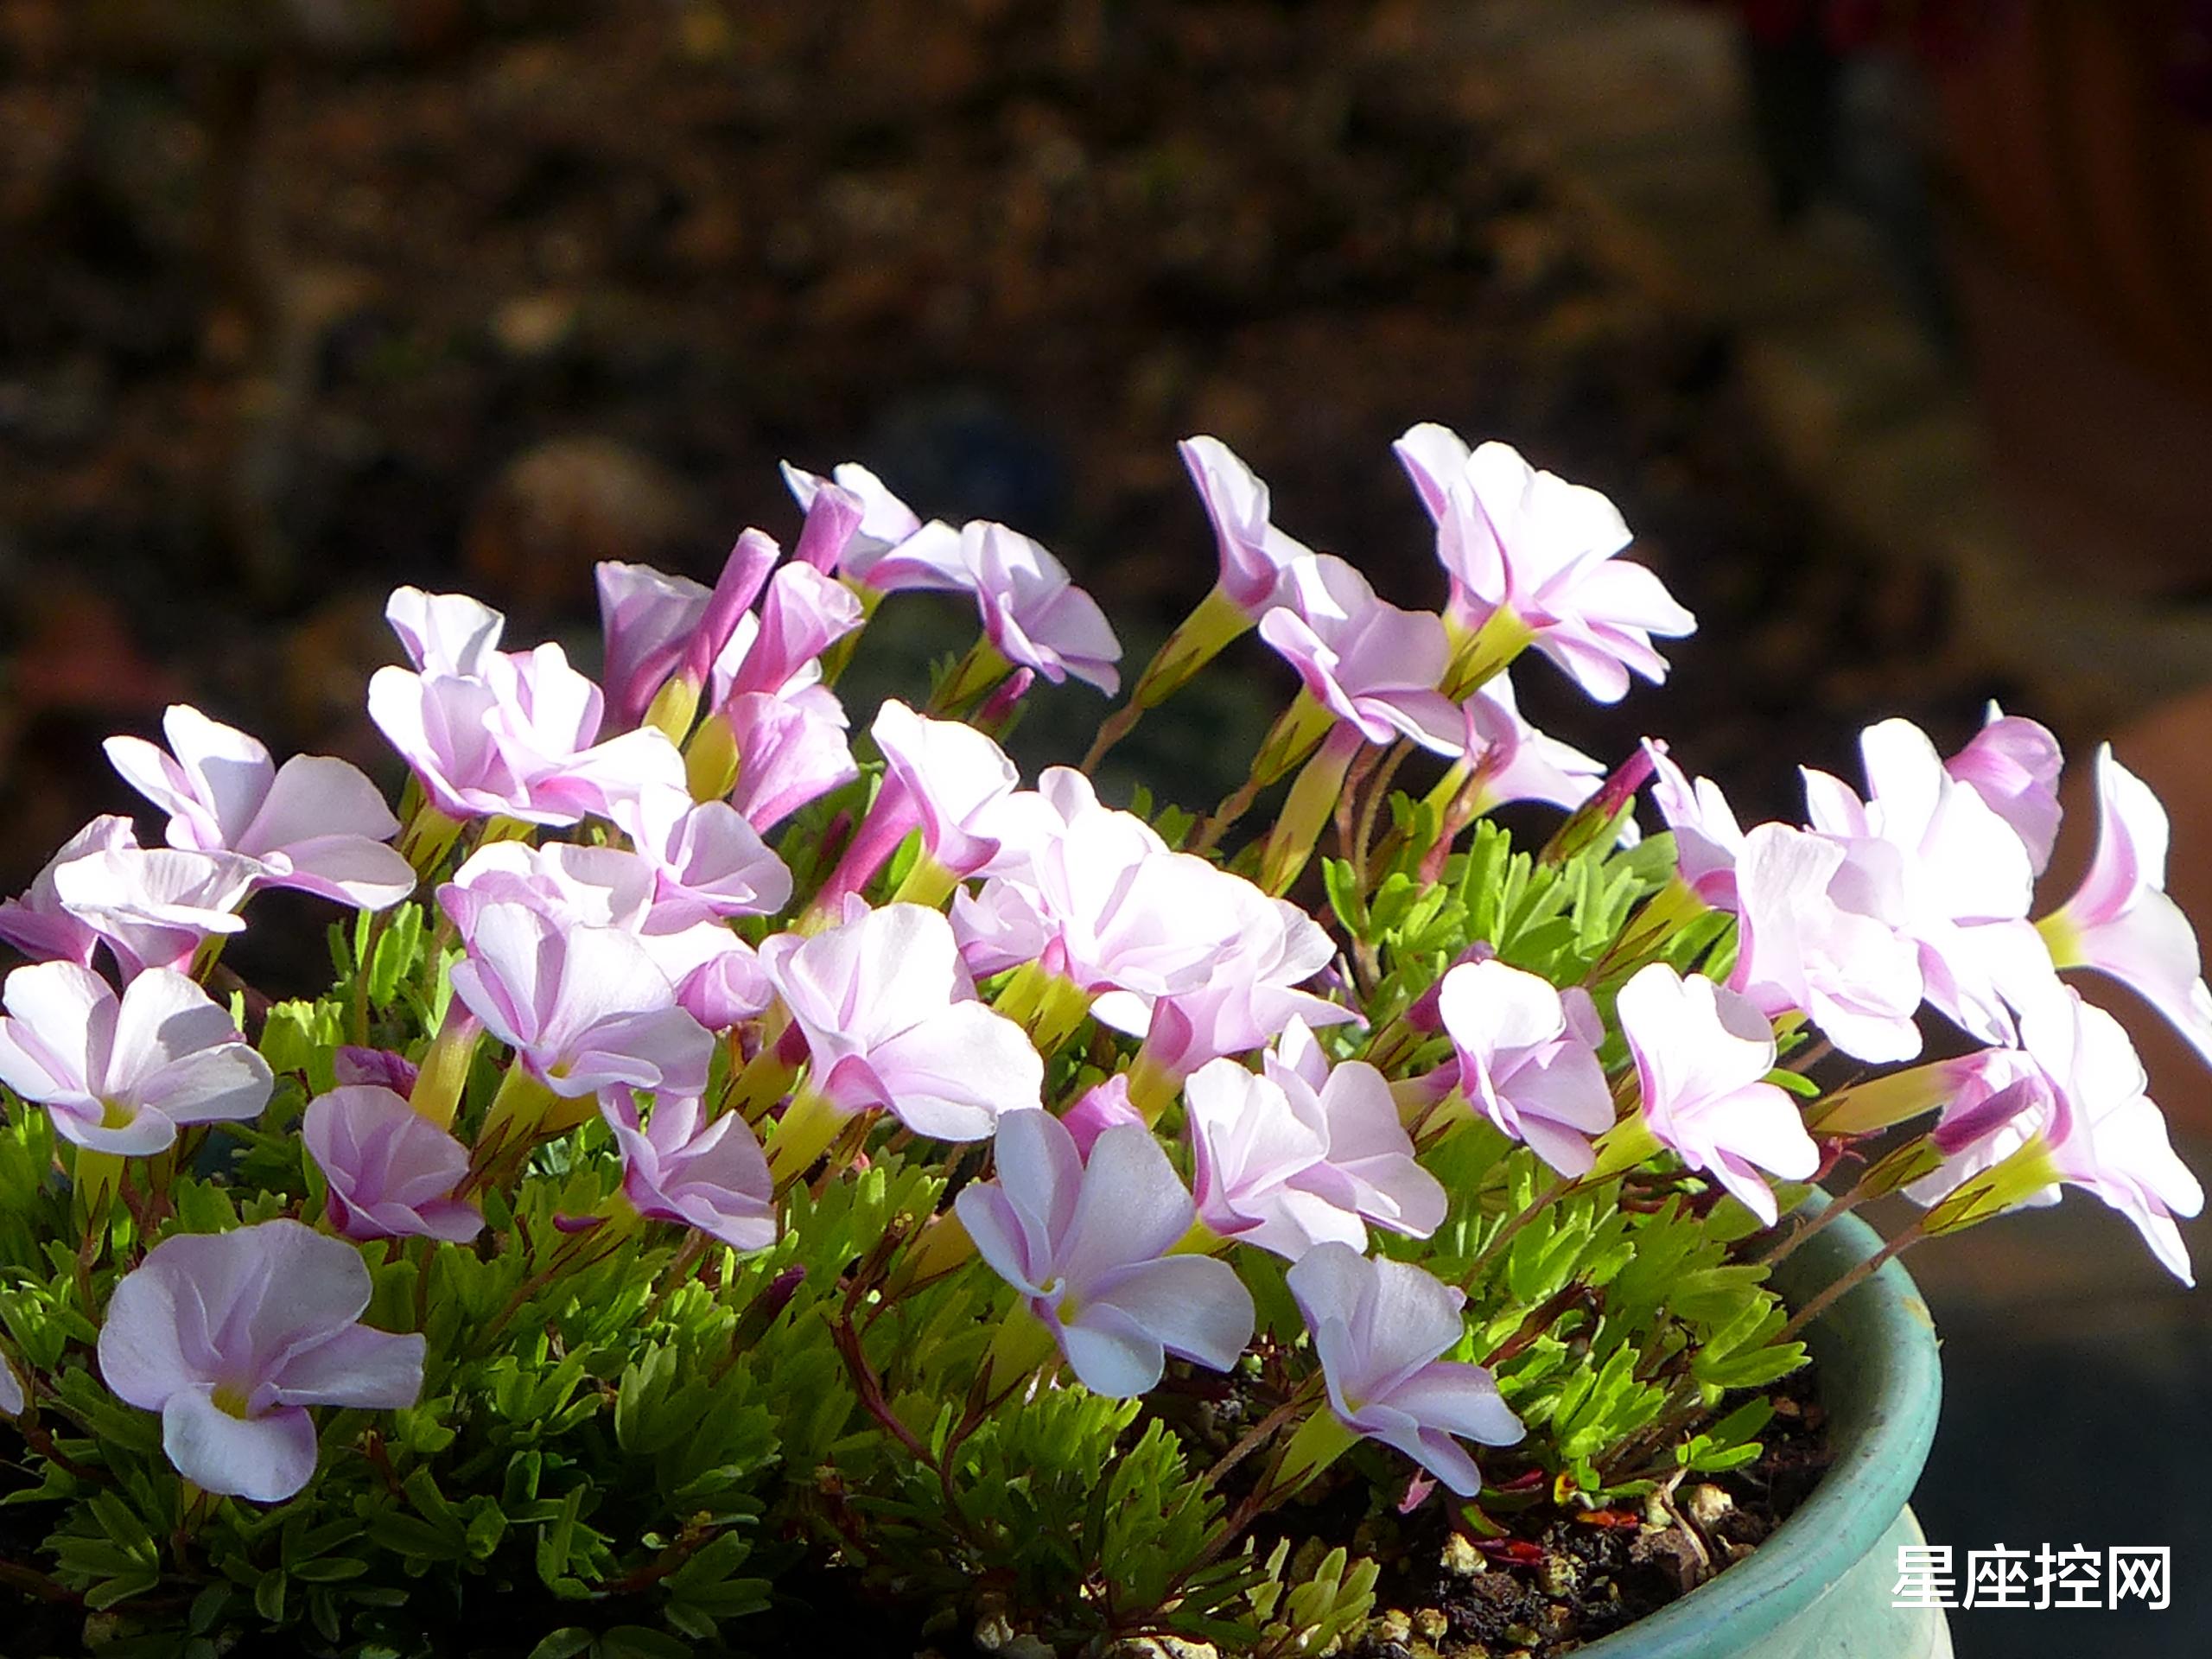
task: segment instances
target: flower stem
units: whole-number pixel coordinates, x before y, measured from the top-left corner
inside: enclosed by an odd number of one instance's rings
[[[554,1105],[556,1097],[549,1087],[534,1077],[518,1057],[511,1063],[488,1109],[483,1132],[484,1139],[507,1138],[505,1133],[512,1127],[517,1139],[526,1139],[531,1130]]]
[[[409,1103],[417,1114],[440,1129],[451,1129],[484,1027],[457,997],[447,1008],[444,1019],[419,1065]]]
[[[1269,1413],[1215,1462],[1202,1478],[1207,1486],[1217,1486],[1226,1474],[1262,1446],[1294,1416],[1313,1406],[1319,1397],[1310,1382]]]
[[[1297,766],[1329,734],[1336,722],[1334,715],[1303,689],[1271,728],[1244,783],[1230,794],[1199,827],[1197,837],[1185,849],[1200,855],[1213,849],[1230,827],[1250,809],[1261,791]]]
[[[1294,782],[1262,851],[1259,885],[1271,895],[1281,896],[1304,869],[1328,817],[1331,806],[1338,799],[1351,763],[1363,742],[1357,728],[1339,725],[1307,760]]]
[[[1133,699],[1118,709],[1103,724],[1081,763],[1079,769],[1087,775],[1090,774],[1107,753],[1136,726],[1145,711],[1142,706]]]
[[[1455,701],[1461,702],[1509,665],[1535,639],[1536,632],[1508,606],[1500,606],[1474,634],[1464,639],[1440,688]]]
[[[1397,772],[1416,747],[1408,740],[1402,739],[1385,756],[1367,786],[1368,792],[1361,807],[1354,839],[1347,853],[1362,891],[1366,892],[1369,884],[1370,853],[1381,809],[1388,797]]]
[[[809,1087],[796,1094],[768,1138],[766,1148],[777,1192],[785,1192],[828,1149],[847,1122],[849,1115]]]
[[[717,711],[701,721],[683,750],[687,786],[694,800],[701,803],[728,798],[738,780],[742,760],[734,734],[728,717]]]
[[[938,718],[957,718],[965,708],[980,698],[1012,670],[1012,664],[986,635],[980,636],[930,702],[926,713]]]
[[[1146,711],[1161,703],[1189,681],[1230,641],[1252,627],[1252,620],[1217,584],[1176,627],[1140,677],[1123,707],[1103,725],[1079,768],[1089,774],[1109,751],[1135,728]]]
[[[1253,1514],[1287,1500],[1315,1480],[1364,1436],[1338,1418],[1330,1402],[1317,1397],[1304,1421],[1284,1444],[1277,1459],[1245,1503]]]
[[[1782,1261],[1833,1222],[1851,1212],[1872,1194],[1866,1192],[1864,1179],[1841,1195],[1833,1198],[1818,1214],[1803,1219],[1796,1227],[1775,1243],[1768,1251],[1756,1258],[1758,1264],[1770,1268]]]
[[[71,1590],[35,1569],[0,1559],[0,1584],[11,1586],[19,1591],[44,1601],[81,1606],[83,1599],[81,1593]]]
[[[1058,1357],[1058,1343],[1051,1328],[1023,1305],[1017,1303],[1008,1313],[995,1334],[985,1362],[994,1384],[1015,1382],[1046,1364],[1055,1363]]]
[[[409,861],[419,878],[426,878],[436,869],[460,835],[461,823],[442,811],[424,796],[399,838],[397,850]],[[416,782],[410,775],[410,787]]]
[[[1924,1217],[1916,1221],[1883,1245],[1878,1252],[1854,1265],[1795,1312],[1775,1338],[1776,1344],[1789,1342],[1838,1300],[1927,1235]]]
[[[73,1191],[78,1205],[78,1218],[90,1235],[96,1232],[104,1236],[107,1212],[119,1185],[124,1168],[124,1157],[119,1154],[79,1146],[77,1149],[72,1172]]]

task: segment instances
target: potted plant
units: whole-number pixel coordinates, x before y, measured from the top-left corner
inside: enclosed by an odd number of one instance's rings
[[[2139,783],[2100,754],[2103,849],[2082,891],[2032,924],[2030,893],[2056,830],[2057,745],[2032,721],[1999,715],[1948,760],[1902,721],[1866,734],[1866,790],[1813,773],[1806,823],[1739,827],[1719,791],[1650,743],[1611,773],[1520,717],[1507,671],[1531,648],[1601,700],[1666,671],[1652,640],[1692,631],[1605,498],[1427,425],[1399,442],[1450,582],[1442,613],[1406,612],[1273,525],[1267,489],[1215,440],[1183,447],[1218,542],[1220,582],[1142,672],[1083,761],[1023,783],[997,743],[1038,680],[1119,690],[1116,634],[1050,553],[1003,524],[923,523],[861,467],[788,477],[805,517],[791,554],[749,530],[710,587],[633,565],[601,569],[606,663],[597,683],[468,597],[400,589],[387,612],[408,659],[372,677],[367,707],[410,771],[397,813],[350,765],[290,758],[188,707],[107,754],[168,820],[158,840],[119,817],[88,824],[0,918],[17,950],[0,1020],[0,1575],[21,1599],[17,1652],[652,1655],[721,1650],[1122,1655],[1544,1652],[1751,1654],[1863,1619],[1866,1655],[1930,1652],[1941,1615],[1876,1616],[1935,1408],[1933,1343],[1897,1255],[2070,1185],[2122,1209],[2177,1274],[2188,1269],[2172,1218],[2200,1205],[2117,1027],[2061,974],[2099,969],[2212,1037],[2192,936],[2162,890],[2163,816]],[[1238,635],[1255,629],[1300,683],[1239,788],[1210,813],[1100,800],[1087,771]],[[880,602],[919,589],[973,601],[983,632],[915,708],[888,700],[856,735],[834,690]],[[331,928],[331,982],[273,997],[221,960],[261,888],[296,887],[355,913]],[[1520,850],[1487,815],[1509,800],[1566,810],[1548,841]],[[1903,1190],[1919,1217],[1880,1243],[1852,1212]],[[1963,1055],[1921,1058],[1924,1009],[1973,1039]],[[1646,784],[1666,831],[1638,839],[1633,808]]]

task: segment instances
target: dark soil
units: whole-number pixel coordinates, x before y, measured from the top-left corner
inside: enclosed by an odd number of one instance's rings
[[[1424,1510],[1424,1522],[1408,1533],[1396,1559],[1386,1559],[1375,1619],[1350,1651],[1352,1659],[1484,1659],[1484,1656],[1565,1654],[1665,1606],[1757,1548],[1808,1495],[1829,1461],[1821,1408],[1814,1399],[1809,1370],[1801,1370],[1785,1383],[1761,1459],[1742,1470],[1681,1484],[1669,1497],[1626,1511],[1560,1511],[1549,1505],[1498,1518],[1511,1529],[1505,1539],[1481,1539],[1452,1530],[1440,1508]]]

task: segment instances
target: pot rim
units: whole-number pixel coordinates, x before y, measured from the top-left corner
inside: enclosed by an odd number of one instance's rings
[[[1711,1659],[1746,1648],[1813,1606],[1877,1546],[1904,1510],[1922,1472],[1934,1437],[1942,1395],[1938,1343],[1928,1306],[1900,1262],[1894,1258],[1825,1312],[1806,1332],[1821,1404],[1827,1409],[1832,1462],[1808,1497],[1753,1553],[1675,1602],[1578,1650],[1593,1659]],[[1840,1217],[1776,1266],[1774,1281],[1787,1304],[1797,1305],[1881,1248],[1881,1236],[1854,1214]],[[1816,1190],[1796,1213],[1816,1215],[1829,1201]]]

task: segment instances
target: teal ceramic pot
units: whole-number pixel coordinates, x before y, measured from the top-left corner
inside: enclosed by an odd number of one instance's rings
[[[1892,1608],[1898,1546],[1922,1541],[1907,1503],[1932,1443],[1941,1397],[1937,1344],[1928,1308],[1901,1265],[1894,1260],[1826,1312],[1808,1332],[1820,1398],[1827,1409],[1834,1461],[1809,1498],[1753,1554],[1657,1613],[1580,1650],[1588,1659],[1948,1659],[1952,1650],[1941,1611]],[[1798,1304],[1880,1247],[1878,1235],[1854,1217],[1843,1217],[1779,1264],[1775,1282],[1786,1301]]]

